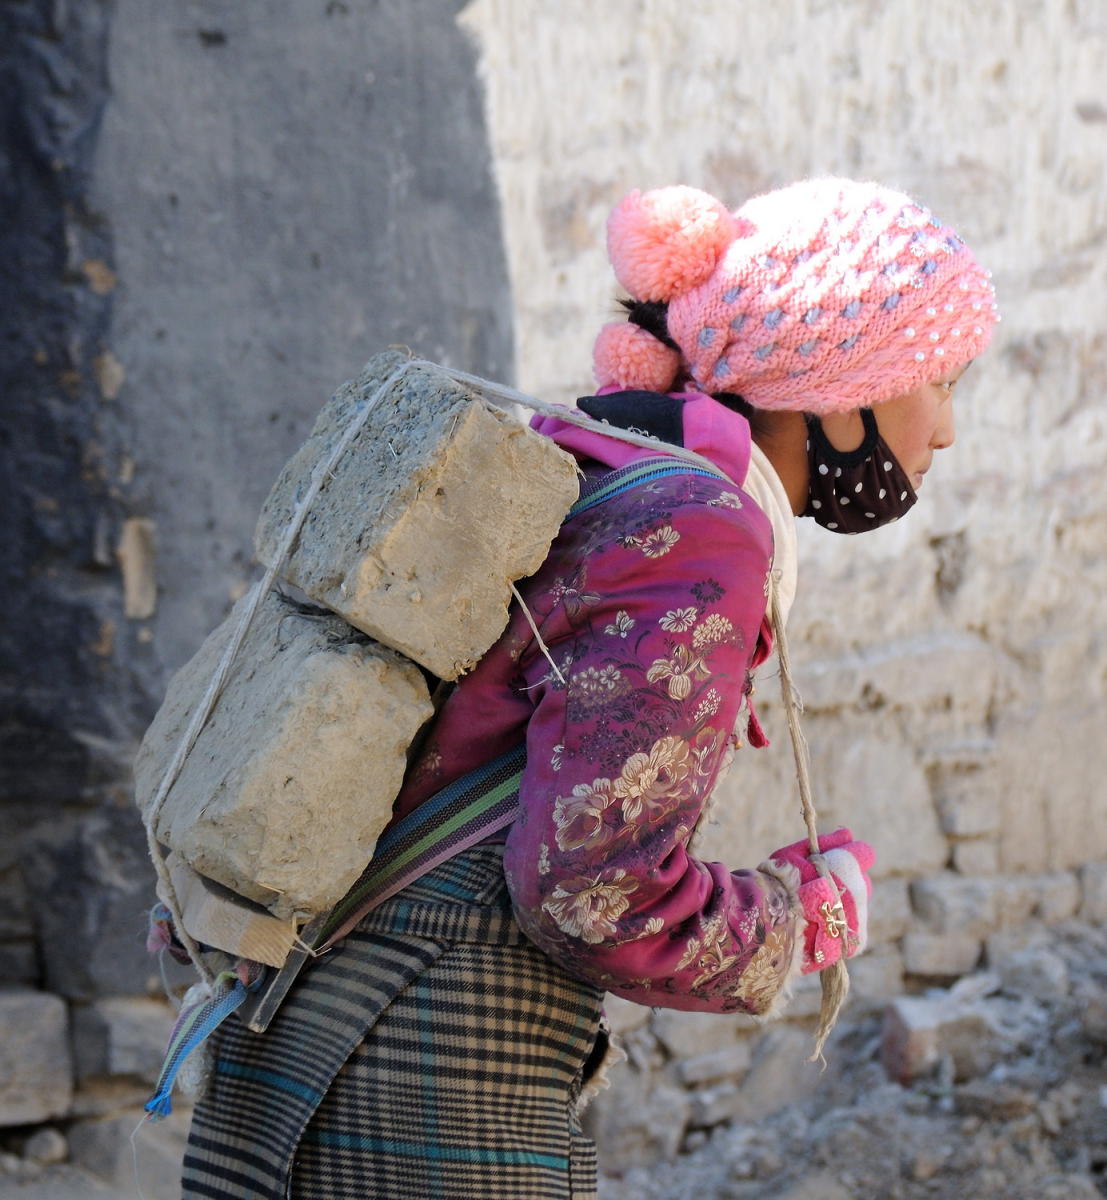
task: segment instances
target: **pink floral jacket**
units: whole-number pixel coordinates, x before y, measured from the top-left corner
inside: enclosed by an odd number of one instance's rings
[[[526,740],[527,760],[520,793],[522,813],[506,836],[504,867],[519,922],[530,939],[577,977],[639,1003],[691,1010],[765,1012],[792,973],[797,930],[794,899],[781,881],[757,869],[734,870],[693,858],[686,846],[735,739],[734,731],[755,669],[770,649],[764,610],[773,543],[770,522],[749,496],[725,480],[682,472],[630,488],[567,519],[541,570],[518,586],[557,668],[543,654],[518,605],[500,639],[449,696],[396,805],[400,815],[452,780]],[[704,395],[677,396],[684,444],[716,462],[731,479],[744,481],[750,457],[747,422]],[[582,498],[650,452],[546,418],[534,425],[579,456],[585,475]]]

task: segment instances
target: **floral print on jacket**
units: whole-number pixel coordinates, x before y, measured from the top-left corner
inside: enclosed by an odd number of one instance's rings
[[[765,604],[773,541],[769,521],[752,500],[726,480],[683,472],[636,486],[567,519],[539,573],[518,585],[549,654],[548,659],[516,605],[504,635],[450,695],[396,805],[401,814],[456,777],[526,739],[527,761],[520,792],[522,812],[506,836],[504,865],[518,920],[530,939],[577,977],[639,1003],[691,1010],[765,1012],[791,975],[797,934],[792,896],[778,879],[760,871],[700,862],[687,846],[730,749],[753,669],[768,653]],[[584,494],[604,475],[602,438],[595,438]],[[743,419],[727,411],[719,424]]]

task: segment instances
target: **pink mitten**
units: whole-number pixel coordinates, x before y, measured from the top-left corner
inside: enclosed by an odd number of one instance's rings
[[[867,874],[875,859],[873,848],[864,842],[854,841],[852,833],[845,827],[819,838],[819,847],[831,872],[834,884],[819,874],[809,857],[810,850],[807,841],[794,843],[775,852],[770,861],[779,864],[789,864],[797,870],[799,877],[798,893],[806,922],[802,973],[820,971],[840,958],[844,947],[847,959],[863,950],[867,940],[868,899],[872,886]],[[835,886],[841,899],[841,909],[836,908]]]

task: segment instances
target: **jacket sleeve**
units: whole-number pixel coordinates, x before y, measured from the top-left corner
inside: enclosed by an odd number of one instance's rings
[[[527,727],[528,759],[521,790],[521,815],[507,837],[504,864],[518,920],[529,937],[573,975],[639,1003],[692,1010],[766,1012],[795,973],[801,921],[794,896],[780,879],[756,869],[735,870],[695,859],[686,848],[728,751],[754,662],[765,609],[772,540],[766,518],[748,497],[700,482],[693,497],[652,499],[631,512],[607,513],[560,538],[548,562],[526,591],[550,658],[533,648],[521,656],[518,683],[535,705]]]

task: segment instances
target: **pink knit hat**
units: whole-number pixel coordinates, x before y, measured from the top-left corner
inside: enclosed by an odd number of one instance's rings
[[[598,384],[666,391],[684,377],[705,393],[735,392],[757,408],[825,413],[851,410],[905,394],[962,366],[986,348],[998,317],[990,278],[957,234],[905,195],[874,183],[828,178],[800,182],[750,200],[733,214],[707,193],[684,186],[629,193],[612,212],[608,224],[608,252],[617,277],[634,300],[666,303],[669,346],[633,323],[615,322],[602,328],[593,351]]]

